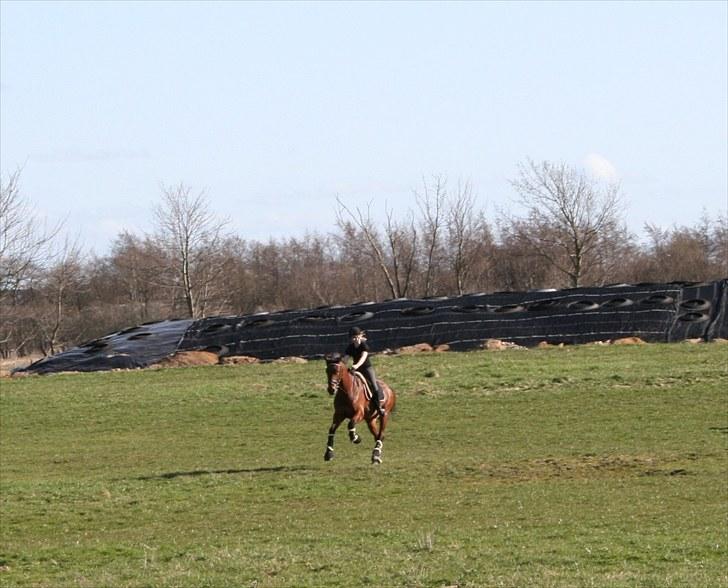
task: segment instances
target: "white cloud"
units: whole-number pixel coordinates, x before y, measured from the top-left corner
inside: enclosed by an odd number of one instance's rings
[[[584,159],[584,165],[587,171],[596,178],[611,181],[615,181],[619,179],[619,175],[615,166],[606,158],[596,153],[589,153]]]

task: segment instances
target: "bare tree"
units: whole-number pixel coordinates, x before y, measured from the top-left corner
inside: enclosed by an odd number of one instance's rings
[[[330,239],[324,238],[318,235],[307,233],[303,239],[290,239],[286,242],[281,244],[282,253],[286,267],[288,289],[288,296],[287,307],[308,307],[333,304],[336,296],[337,283],[340,275],[336,261],[332,254]]]
[[[719,216],[714,221],[705,213],[696,226],[675,226],[666,230],[649,223],[645,227],[649,242],[646,250],[643,254],[642,274],[640,279],[659,281],[684,280],[699,281],[724,278],[727,274],[728,255],[728,218]]]
[[[69,316],[70,301],[81,291],[82,258],[81,249],[77,241],[66,239],[54,263],[45,273],[43,283],[40,292],[43,303],[37,314],[37,323],[39,343],[44,354],[53,354],[60,351],[63,330],[70,321]]]
[[[336,296],[339,302],[349,302],[353,300],[381,300],[380,289],[388,292],[392,297],[390,284],[387,280],[376,255],[372,254],[366,238],[361,230],[352,222],[345,219],[341,213],[337,221],[340,232],[334,235],[333,243],[336,247],[335,255],[337,262]]]
[[[113,278],[117,303],[131,307],[132,314],[137,322],[144,322],[159,316],[153,316],[152,303],[156,296],[157,300],[164,280],[160,280],[159,269],[165,265],[167,258],[157,242],[149,237],[139,237],[125,231],[118,235],[113,245],[108,261]],[[112,280],[106,279],[106,283]]]
[[[338,208],[337,213],[337,222],[343,233],[353,236],[356,232],[351,229],[356,228],[362,234],[365,244],[365,249],[375,261],[386,281],[392,298],[406,297],[411,283],[417,255],[417,232],[412,216],[407,224],[394,220],[392,211],[386,210],[387,219],[384,229],[384,243],[372,219],[369,204],[365,214],[359,207],[352,211],[337,197]]]
[[[167,286],[181,289],[186,313],[191,319],[205,316],[208,305],[216,291],[215,284],[224,269],[219,253],[220,247],[224,237],[223,230],[228,221],[218,219],[210,212],[205,192],[193,195],[191,188],[181,183],[176,186],[163,188],[162,201],[155,209],[155,213],[158,242],[163,246],[169,256],[172,281]]]
[[[424,258],[425,267],[423,293],[425,297],[432,294],[441,255],[442,243],[442,235],[447,199],[446,180],[443,176],[437,175],[433,179],[430,185],[423,179],[423,189],[422,193],[415,191],[415,196],[421,215],[421,237],[425,253]]]
[[[469,284],[471,276],[480,261],[485,260],[487,267],[486,252],[492,243],[492,237],[483,213],[475,210],[475,197],[470,182],[459,182],[455,196],[448,200],[446,225],[449,256],[456,290],[458,295],[464,294]]]
[[[35,212],[30,202],[23,197],[20,188],[21,168],[5,177],[0,177],[0,354],[9,355],[23,352],[37,334],[32,287],[33,283],[41,278],[44,270],[53,259],[53,241],[64,223],[59,223],[49,228],[42,221]]]
[[[25,287],[35,272],[51,258],[51,243],[62,227],[62,222],[50,228],[44,226],[33,210],[31,203],[23,199],[20,189],[20,180],[21,170],[19,169],[4,179],[0,178],[0,302],[13,295],[19,289]]]
[[[723,277],[728,276],[728,213],[724,213],[716,218],[711,233],[711,237],[713,245],[711,253],[717,269],[718,276]]]
[[[410,292],[417,261],[418,251],[418,235],[413,216],[411,211],[407,222],[394,221],[392,210],[386,210],[387,220],[385,226],[385,233],[389,249],[389,253],[397,288],[395,297],[406,297]]]
[[[499,222],[499,241],[494,253],[494,277],[496,289],[507,291],[520,291],[555,286],[563,275],[553,265],[546,263],[532,245],[533,240],[546,241],[550,238],[548,233],[538,233],[542,228],[534,226],[527,220],[503,217]]]
[[[600,238],[608,231],[614,232],[619,224],[620,188],[618,184],[603,185],[584,173],[563,163],[553,163],[546,161],[538,164],[529,159],[526,164],[519,165],[519,177],[511,182],[519,195],[520,201],[526,208],[529,221],[536,230],[522,235],[539,255],[566,276],[571,287],[579,287],[585,273],[594,262],[600,247]]]

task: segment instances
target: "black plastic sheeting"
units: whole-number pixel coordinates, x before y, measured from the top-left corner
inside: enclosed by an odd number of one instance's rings
[[[266,360],[290,356],[316,358],[332,351],[342,351],[348,343],[348,329],[355,325],[367,331],[370,349],[375,352],[421,343],[448,344],[454,351],[477,348],[485,339],[495,338],[531,347],[541,342],[575,344],[632,336],[651,342],[669,342],[695,338],[728,338],[728,279],[710,283],[624,284],[595,288],[581,288],[517,293],[509,292],[423,299],[397,299],[379,303],[364,302],[352,305],[192,320],[165,321],[133,327],[40,361],[26,368],[27,372],[84,371],[144,367],[178,351],[201,350],[215,351],[220,356],[244,355]]]
[[[21,371],[41,374],[65,371],[92,371],[140,368],[150,365],[176,352],[179,344],[189,327],[194,324],[195,320],[167,320],[159,322],[148,323],[126,329],[80,345],[72,349],[40,360]]]

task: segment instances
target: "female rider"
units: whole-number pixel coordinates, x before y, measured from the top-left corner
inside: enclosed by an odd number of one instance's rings
[[[345,362],[347,357],[351,357],[353,362],[352,369],[356,371],[361,371],[367,380],[372,390],[376,395],[378,409],[381,416],[385,416],[385,401],[383,393],[380,387],[370,360],[370,355],[365,332],[357,326],[350,328],[349,334],[351,342],[345,351]]]

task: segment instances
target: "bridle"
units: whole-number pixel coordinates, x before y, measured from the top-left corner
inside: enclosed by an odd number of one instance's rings
[[[341,379],[339,376],[340,364],[336,364],[336,369],[329,378],[329,395],[335,395],[338,391],[341,383]]]

